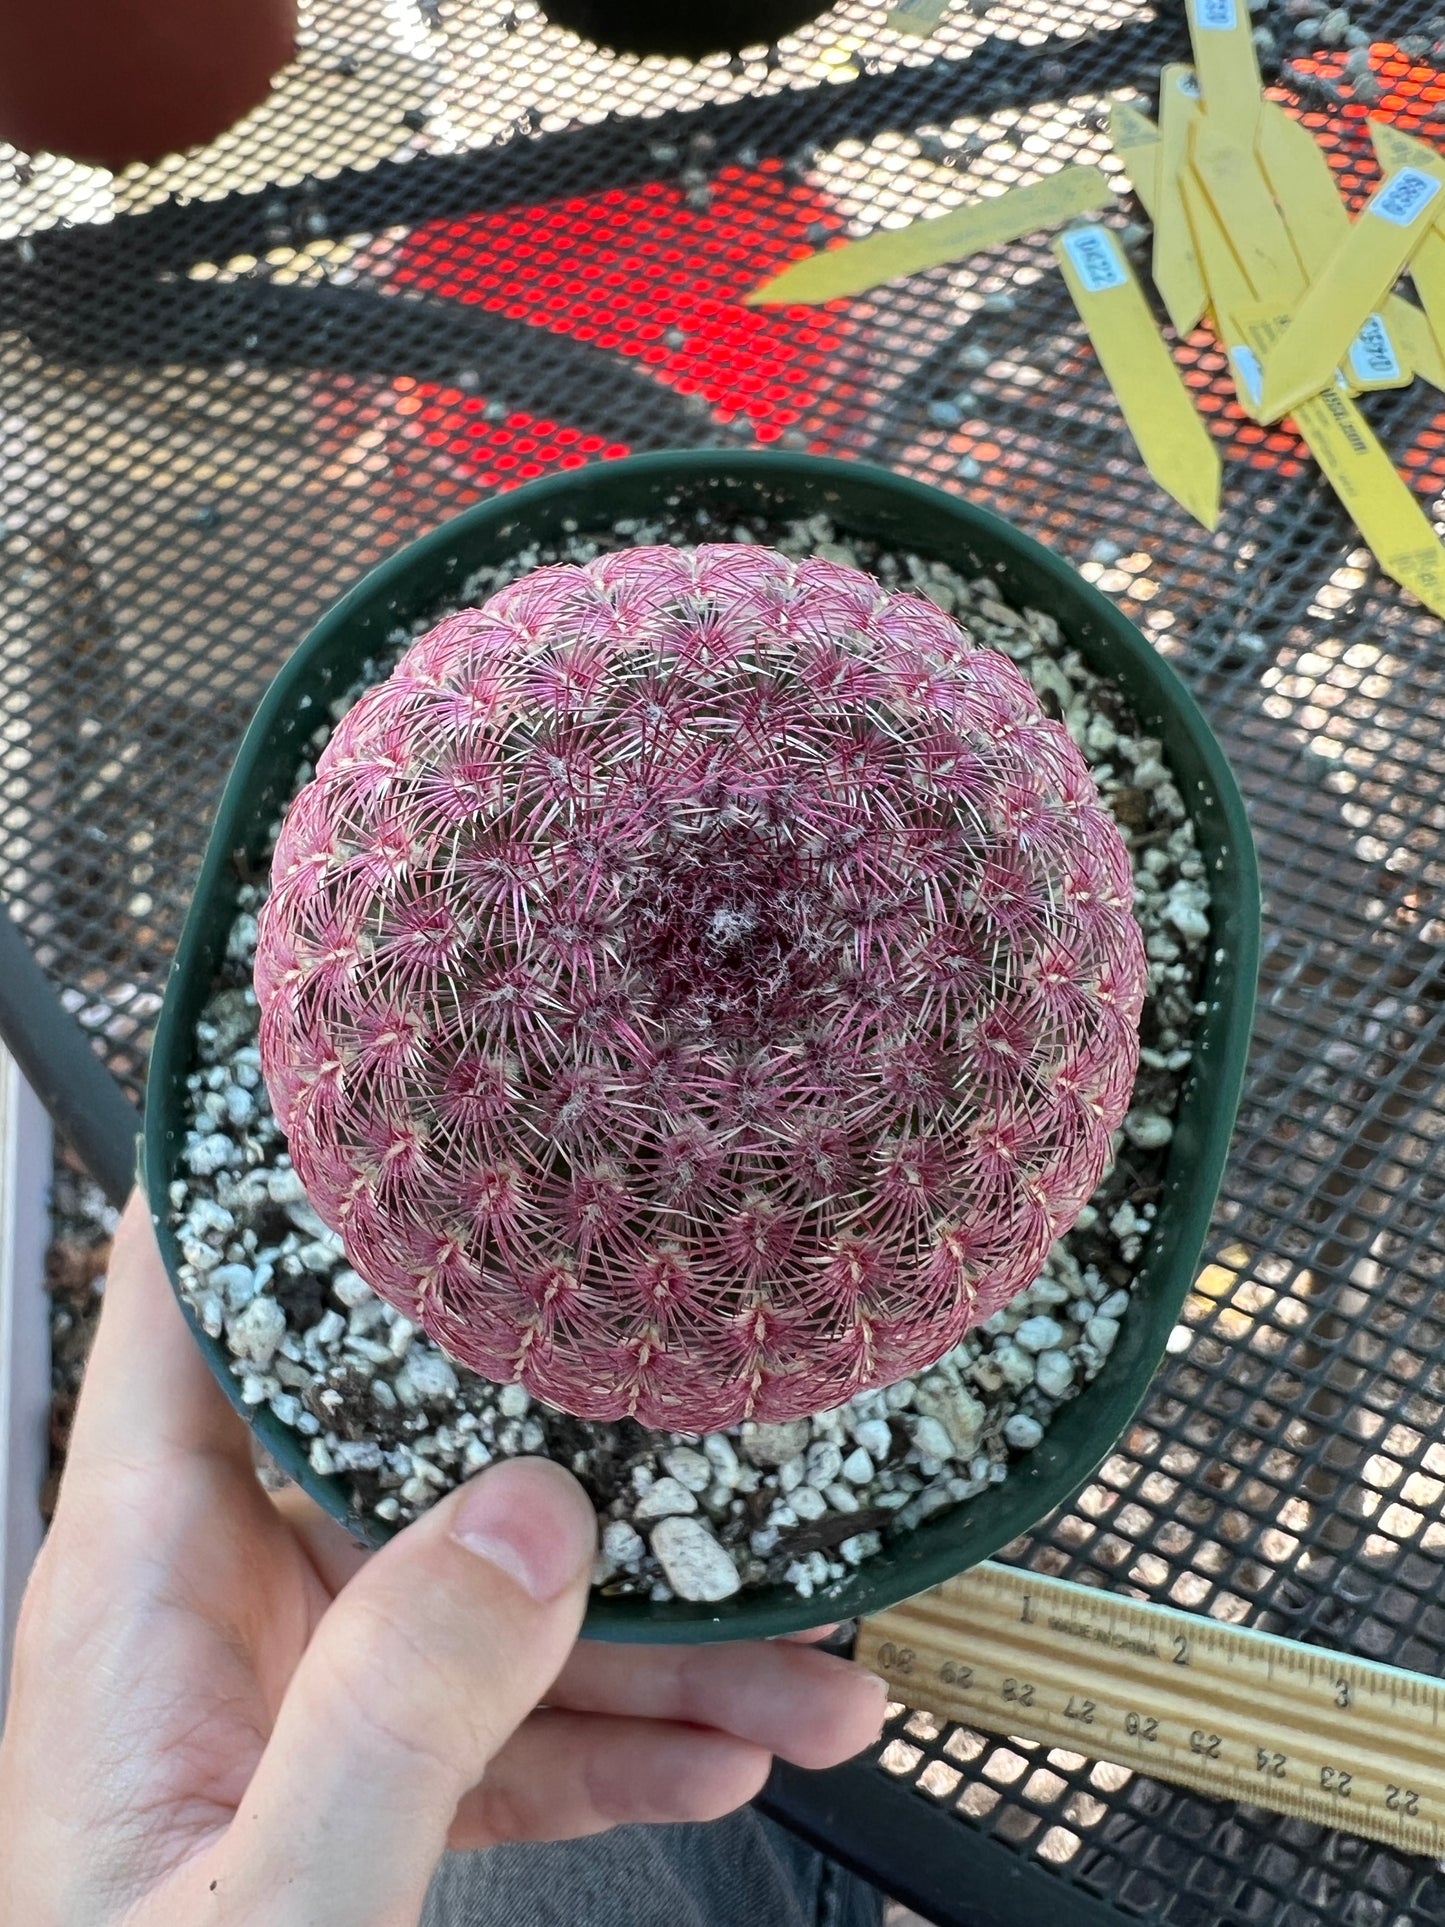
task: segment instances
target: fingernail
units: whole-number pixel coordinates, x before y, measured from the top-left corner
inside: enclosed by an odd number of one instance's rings
[[[592,1557],[596,1534],[595,1516],[572,1495],[556,1490],[556,1480],[534,1462],[518,1462],[481,1475],[464,1491],[449,1532],[456,1544],[502,1571],[537,1602],[549,1601],[564,1592]]]

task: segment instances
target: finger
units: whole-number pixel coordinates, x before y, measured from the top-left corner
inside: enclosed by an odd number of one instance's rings
[[[270,1495],[271,1501],[303,1546],[325,1588],[333,1598],[366,1564],[373,1555],[370,1549],[357,1543],[336,1520],[331,1517],[298,1486],[290,1485]]]
[[[305,1548],[321,1580],[333,1597],[372,1557],[372,1549],[360,1544],[298,1485],[290,1484],[269,1495]],[[824,1641],[837,1632],[840,1621],[778,1636],[787,1643],[810,1644]]]
[[[465,1851],[507,1842],[536,1842],[580,1838],[617,1825],[713,1821],[749,1802],[764,1785],[772,1761],[767,1751],[727,1734],[701,1731],[678,1724],[572,1714],[548,1709],[527,1720],[491,1763],[480,1785],[459,1802],[447,1845]]]
[[[888,1694],[884,1681],[849,1662],[804,1646],[779,1642],[698,1647],[631,1647],[585,1642],[578,1644],[546,1698],[549,1706],[579,1712],[681,1722],[730,1733],[802,1767],[820,1768],[838,1764],[872,1743],[880,1733]]]
[[[97,1332],[80,1393],[68,1455],[67,1479],[75,1481],[97,1467],[169,1460],[198,1453],[214,1453],[251,1472],[247,1429],[226,1401],[194,1341],[169,1284],[143,1197],[136,1191],[128,1201],[114,1240]]]
[[[369,1559],[327,1609],[289,1684],[264,1755],[227,1836],[227,1891],[236,1919],[263,1919],[277,1927],[353,1927],[356,1921],[415,1919],[459,1802],[556,1678],[580,1626],[596,1542],[596,1515],[580,1486],[562,1468],[541,1460],[517,1460],[494,1467],[444,1499]]]

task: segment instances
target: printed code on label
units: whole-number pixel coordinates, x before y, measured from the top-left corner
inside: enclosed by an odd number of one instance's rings
[[[1419,169],[1407,168],[1397,173],[1377,194],[1370,204],[1370,211],[1378,217],[1398,226],[1408,226],[1440,192],[1440,181]]]
[[[1062,244],[1087,293],[1098,293],[1125,285],[1128,277],[1111,239],[1105,231],[1097,226],[1067,232],[1062,238]]]
[[[1351,372],[1359,382],[1389,382],[1400,379],[1402,371],[1387,330],[1380,316],[1372,314],[1361,328],[1350,351]]]
[[[1237,19],[1235,0],[1196,0],[1196,18],[1199,28],[1208,31],[1231,32],[1235,30]]]

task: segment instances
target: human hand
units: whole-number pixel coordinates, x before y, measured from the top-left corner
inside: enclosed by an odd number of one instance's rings
[[[562,1468],[536,1459],[495,1466],[446,1498],[376,1554],[363,1553],[296,1488],[272,1498],[254,1477],[247,1432],[209,1375],[167,1284],[143,1204],[133,1197],[120,1227],[54,1519],[23,1602],[0,1766],[0,1920],[38,1927],[167,1927],[194,1922],[316,1927],[413,1927],[442,1850],[582,1836],[617,1824],[719,1818],[761,1787],[773,1752],[805,1768],[839,1763],[876,1737],[885,1705],[882,1681],[798,1643],[651,1648],[576,1644],[595,1545],[596,1519],[583,1491]]]

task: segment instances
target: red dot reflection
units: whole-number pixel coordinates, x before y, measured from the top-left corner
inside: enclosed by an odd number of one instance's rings
[[[659,181],[436,222],[378,243],[355,264],[391,289],[472,307],[597,349],[599,383],[606,383],[606,356],[623,356],[639,376],[698,404],[698,436],[742,419],[762,446],[802,427],[817,451],[845,453],[862,396],[837,380],[846,345],[855,364],[869,306],[839,301],[820,309],[753,310],[740,305],[747,290],[843,229],[844,220],[825,193],[785,180],[779,162],[722,170],[706,207],[691,207],[679,186]],[[567,376],[544,414],[533,399],[488,392],[485,344],[466,387],[397,376],[384,383],[332,376],[316,388],[330,484],[425,498],[427,511],[445,513],[537,477],[628,454],[630,442],[597,434],[584,408],[569,416]],[[1343,50],[1294,56],[1292,70],[1340,88],[1344,101],[1328,111],[1282,87],[1269,92],[1305,124],[1329,158],[1345,201],[1356,211],[1380,180],[1367,132],[1370,118],[1385,118],[1434,142],[1445,134],[1445,76],[1380,41],[1370,49],[1371,70],[1383,93],[1373,108],[1351,100]],[[1292,423],[1260,426],[1240,411],[1218,341],[1207,323],[1175,349],[1180,370],[1226,459],[1288,481],[1311,466]],[[928,469],[969,456],[981,466],[977,492],[1006,513],[1034,471],[1027,445],[1054,441],[1057,423],[1011,433],[985,417],[950,434],[942,451],[929,433],[894,459]],[[1427,499],[1445,491],[1445,417],[1433,392],[1419,383],[1409,398],[1422,429],[1397,459],[1412,488]]]
[[[692,208],[678,187],[660,182],[428,224],[375,250],[365,265],[394,288],[474,307],[624,357],[661,386],[700,400],[699,425],[747,420],[755,443],[767,445],[807,418],[810,447],[822,451],[839,448],[848,393],[830,372],[851,325],[848,315],[805,308],[758,310],[742,307],[740,296],[844,227],[842,218],[817,190],[785,182],[779,162],[766,160],[754,169],[727,168],[715,179],[708,208]],[[628,443],[608,440],[567,417],[566,377],[559,380],[556,411],[546,419],[488,394],[485,344],[478,350],[475,391],[398,376],[367,406],[349,384],[329,382],[323,406],[331,430],[347,445],[338,467],[438,489],[438,468],[454,478],[439,489],[451,509],[544,475],[628,454]]]

